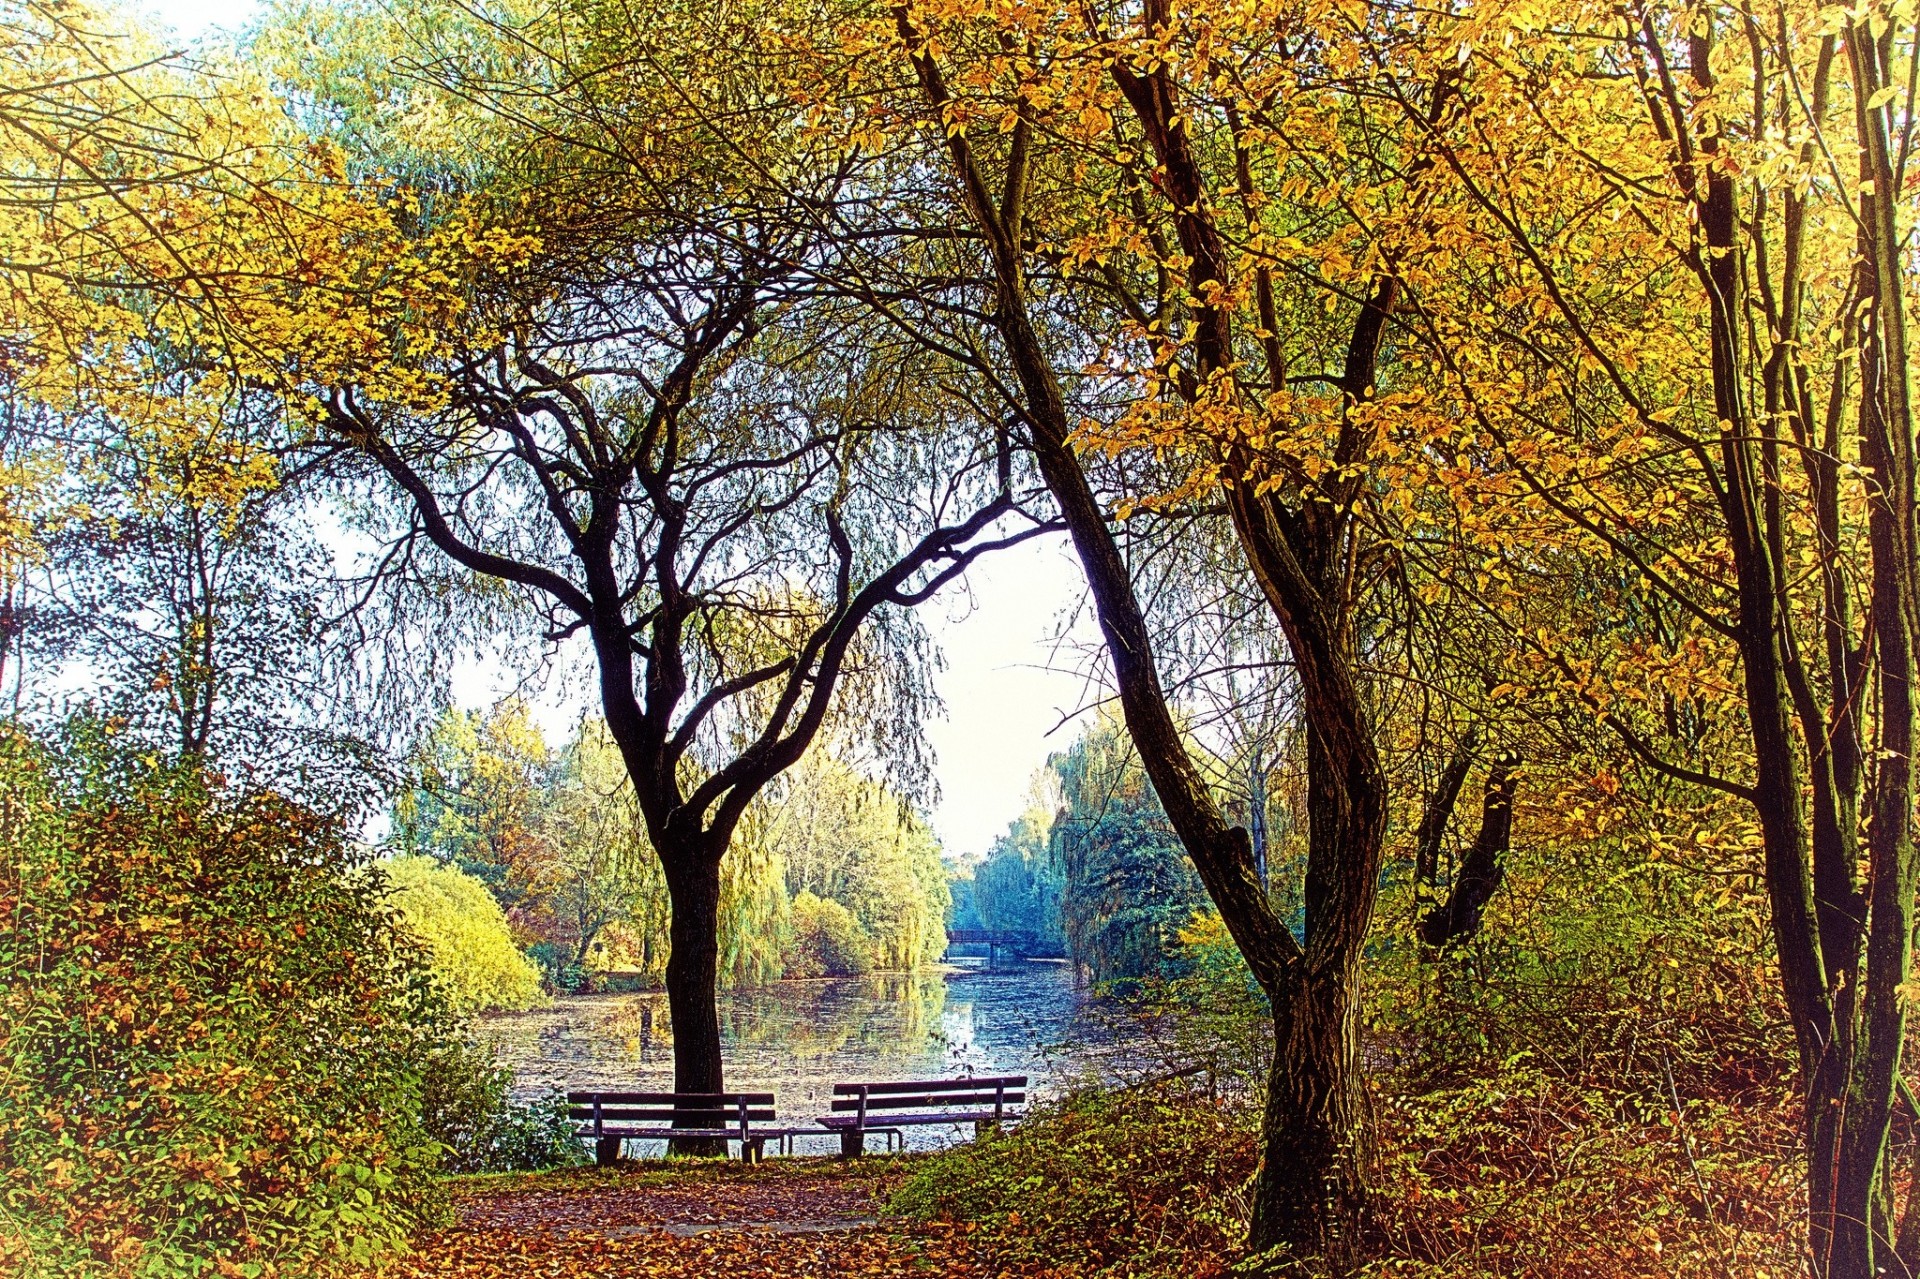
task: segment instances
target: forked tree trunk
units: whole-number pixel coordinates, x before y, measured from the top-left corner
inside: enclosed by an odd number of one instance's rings
[[[1421,921],[1420,934],[1424,943],[1441,948],[1478,934],[1485,908],[1504,880],[1504,860],[1510,847],[1516,786],[1513,757],[1504,753],[1494,763],[1485,782],[1479,833],[1458,868],[1445,901],[1432,908]]]
[[[1359,1047],[1360,962],[1374,907],[1387,823],[1387,787],[1341,620],[1316,605],[1338,597],[1331,584],[1306,581],[1302,567],[1316,560],[1310,534],[1271,509],[1262,513],[1235,491],[1236,522],[1260,583],[1286,634],[1302,690],[1307,747],[1307,864],[1304,888],[1305,940],[1301,962],[1288,966],[1281,981],[1267,987],[1275,1018],[1276,1049],[1264,1119],[1261,1176],[1256,1183],[1248,1243],[1258,1253],[1271,1252],[1276,1266],[1290,1271],[1346,1273],[1364,1259],[1369,1137]]]

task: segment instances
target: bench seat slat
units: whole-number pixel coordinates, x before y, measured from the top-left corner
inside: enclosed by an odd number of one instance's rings
[[[599,1106],[600,1113],[609,1115],[617,1113],[655,1113],[664,1114],[687,1113],[715,1113],[738,1114],[742,1106],[715,1106],[709,1105],[685,1106],[661,1105],[654,1106],[614,1105]],[[765,1105],[748,1105],[744,1108],[751,1114],[771,1112],[775,1108]],[[570,1110],[591,1114],[596,1109],[593,1105],[574,1103],[569,1106]]]
[[[998,1103],[1005,1106],[1022,1105],[1025,1100],[1025,1092],[1009,1091],[1002,1095],[990,1091],[982,1093],[895,1095],[870,1096],[866,1099],[865,1108],[869,1113],[895,1109],[928,1109],[940,1106],[954,1106],[991,1107]],[[834,1097],[830,1108],[836,1112],[851,1112],[861,1109],[860,1099],[856,1097]]]
[[[713,1110],[704,1106],[696,1110],[675,1110],[670,1106],[646,1106],[642,1109],[631,1106],[606,1106],[598,1113],[602,1123],[629,1123],[635,1120],[659,1120],[664,1123],[679,1119],[691,1123],[739,1123],[739,1110]],[[594,1106],[567,1106],[566,1113],[567,1120],[592,1120]],[[775,1117],[773,1108],[751,1108],[747,1113],[747,1123],[763,1123]]]
[[[740,1138],[740,1131],[737,1126],[728,1128],[679,1128],[652,1126],[624,1126],[604,1126],[598,1135],[607,1138],[635,1139],[640,1138],[672,1139],[679,1138]],[[593,1138],[596,1134],[591,1124],[578,1129],[577,1136]],[[755,1128],[748,1135],[756,1139],[775,1131]]]
[[[977,1092],[983,1090],[990,1092],[997,1087],[1024,1088],[1027,1083],[1027,1076],[982,1077],[923,1081],[895,1081],[864,1083],[840,1083],[833,1086],[835,1096],[857,1096],[863,1089],[870,1097],[890,1094],[946,1092],[954,1091]]]

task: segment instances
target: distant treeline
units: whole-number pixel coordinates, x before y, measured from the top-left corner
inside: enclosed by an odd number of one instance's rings
[[[615,979],[648,985],[661,979],[669,950],[667,889],[617,751],[599,721],[589,720],[559,749],[550,748],[523,704],[510,698],[483,715],[454,709],[444,713],[415,753],[414,780],[392,807],[392,843],[402,858],[429,858],[445,869],[432,878],[397,861],[401,907],[431,936],[457,935],[441,962],[450,984],[491,983],[465,1002],[473,1007],[513,1006],[521,1000],[500,992],[498,942],[481,942],[486,922],[466,919],[497,903],[503,929],[554,989],[571,989]],[[945,949],[949,891],[937,841],[908,801],[827,754],[814,752],[749,809],[722,867],[720,942],[722,984],[753,985],[781,979],[915,968],[938,958]],[[485,885],[480,905],[445,886],[456,873]],[[430,894],[419,887],[427,877],[439,886]]]
[[[1030,957],[1066,956],[1097,984],[1166,976],[1178,965],[1178,932],[1209,906],[1205,890],[1162,809],[1121,725],[1106,716],[1092,724],[1068,750],[1053,755],[1036,777],[1030,806],[994,843],[983,862],[957,869],[949,927],[994,932],[1002,943]]]

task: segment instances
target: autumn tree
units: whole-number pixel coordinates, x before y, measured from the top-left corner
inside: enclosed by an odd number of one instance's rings
[[[1363,1250],[1364,1130],[1358,1054],[1359,966],[1381,868],[1389,800],[1360,667],[1384,564],[1368,516],[1383,455],[1377,392],[1400,284],[1362,209],[1344,205],[1296,215],[1288,202],[1323,178],[1291,142],[1340,136],[1354,122],[1327,112],[1292,113],[1300,85],[1351,54],[1334,19],[1270,22],[1270,14],[1181,13],[1153,3],[1138,11],[992,10],[970,5],[895,6],[839,31],[825,57],[839,77],[818,98],[888,92],[885,127],[948,175],[947,199],[980,247],[967,268],[986,277],[979,302],[992,334],[964,357],[992,371],[1077,546],[1104,636],[1127,726],[1167,815],[1272,1006],[1279,1046],[1267,1092],[1263,1161],[1253,1196],[1253,1246],[1282,1265],[1349,1268]],[[1181,735],[1136,583],[1080,450],[1176,458],[1165,502],[1210,501],[1230,525],[1242,563],[1286,639],[1303,715],[1308,793],[1304,936],[1296,935],[1268,897],[1246,828],[1231,822]],[[1349,148],[1342,170],[1394,201],[1423,162],[1387,145]],[[1296,255],[1303,269],[1286,276],[1275,250]],[[1438,113],[1447,91],[1437,82],[1428,96]]]
[[[716,98],[673,107],[678,84],[666,74],[631,80],[637,62],[588,38],[577,51],[562,13],[514,34],[555,88],[527,111],[478,82],[465,82],[503,131],[538,157],[533,172],[506,175],[495,195],[506,231],[539,239],[523,266],[476,289],[447,358],[429,363],[440,403],[400,411],[368,398],[353,381],[315,382],[328,440],[378,469],[405,512],[392,534],[431,544],[462,568],[506,584],[542,619],[552,640],[578,634],[593,651],[602,714],[624,761],[674,906],[666,977],[681,1092],[717,1093],[723,1080],[715,1002],[723,861],[747,807],[833,723],[865,733],[883,757],[910,758],[926,701],[921,642],[907,610],[955,579],[977,555],[1033,533],[1007,450],[969,405],[964,388],[864,314],[808,288],[798,265],[831,256],[800,211],[841,182],[831,145],[818,147],[768,117],[746,161],[736,164],[700,115]],[[662,11],[647,46],[687,83],[726,64],[754,15]],[[603,91],[619,107],[588,112],[583,98]],[[777,168],[780,185],[749,185]]]
[[[1821,1274],[1853,1276],[1912,1269],[1920,1242],[1920,1213],[1896,1203],[1887,1150],[1899,1085],[1914,884],[1912,812],[1913,446],[1900,244],[1912,31],[1904,14],[1778,5],[1763,11],[1690,5],[1542,15],[1522,6],[1435,26],[1422,41],[1390,42],[1373,22],[1354,26],[1383,84],[1403,85],[1450,71],[1462,94],[1459,114],[1433,119],[1402,89],[1392,96],[1440,166],[1409,330],[1426,371],[1477,437],[1494,515],[1476,520],[1483,560],[1530,571],[1550,554],[1612,561],[1650,626],[1606,629],[1584,646],[1545,627],[1512,631],[1536,662],[1535,688],[1588,708],[1642,767],[1743,800],[1758,827],[1780,974],[1805,1086],[1812,1256]],[[1725,716],[1746,740],[1745,758],[1728,762],[1700,723]],[[1484,579],[1469,587],[1514,616],[1514,589]]]
[[[397,795],[393,810],[395,844],[404,854],[430,856],[479,879],[524,929],[527,913],[548,895],[561,832],[553,820],[557,761],[524,700],[509,696],[483,714],[448,708],[414,747],[411,784]]]
[[[608,929],[632,918],[647,879],[646,870],[654,855],[646,840],[643,820],[633,802],[620,753],[601,723],[591,720],[584,722],[561,755],[549,821],[553,856],[547,876],[548,909],[554,919],[557,933],[570,941],[572,963],[584,968]]]

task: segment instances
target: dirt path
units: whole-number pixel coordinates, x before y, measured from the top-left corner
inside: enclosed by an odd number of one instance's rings
[[[462,1181],[456,1191],[456,1224],[418,1242],[399,1274],[420,1279],[494,1279],[578,1276],[600,1279],[718,1279],[722,1276],[767,1276],[771,1279],[846,1279],[853,1276],[988,1279],[968,1254],[963,1240],[948,1230],[908,1226],[880,1218],[880,1205],[900,1174],[884,1161],[779,1160],[748,1168],[736,1163],[639,1167],[614,1171],[592,1169]]]

